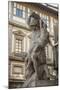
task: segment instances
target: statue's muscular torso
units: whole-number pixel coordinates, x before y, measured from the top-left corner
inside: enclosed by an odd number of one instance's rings
[[[39,68],[41,68],[40,65],[42,64],[43,65],[42,68],[44,65],[45,63],[46,65],[46,58],[45,51],[45,47],[49,40],[49,36],[47,31],[44,31],[42,28],[41,30],[37,30],[32,32],[31,38],[32,42],[31,45],[31,49],[30,49],[28,57],[26,63],[26,77],[30,78],[29,77],[35,72],[35,69],[38,69],[37,73],[38,72],[40,72],[38,71],[42,69]],[[42,70],[40,73],[39,77],[41,74],[42,76],[41,72],[42,73],[44,69],[43,67]],[[36,59],[37,59],[37,60],[36,61]],[[38,66],[38,67],[37,68],[37,66]]]

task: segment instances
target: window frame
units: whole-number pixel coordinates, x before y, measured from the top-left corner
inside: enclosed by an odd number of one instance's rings
[[[33,12],[32,9],[29,8],[29,7],[25,7],[25,6],[23,6],[23,5],[19,4],[19,8],[17,6],[18,3],[16,3],[16,5],[14,6],[14,3],[13,3],[13,14],[14,16],[25,19],[29,17],[30,14],[31,13]],[[16,13],[14,12],[14,9],[18,9],[22,11],[22,16],[17,16]],[[22,7],[20,8],[20,7]],[[21,5],[21,6],[20,5]],[[28,9],[29,9],[29,10]]]
[[[16,37],[15,42],[15,53],[18,53],[22,52],[22,40],[21,39],[17,39]],[[18,44],[16,49],[16,47],[16,40],[18,40]],[[20,40],[21,42],[19,45]],[[17,48],[17,52],[16,50]]]
[[[17,2],[15,7],[13,3],[13,15],[17,17],[25,19],[26,17],[26,6],[24,11],[23,7],[24,8],[24,6],[23,6],[20,4],[19,3],[19,8],[17,6]],[[14,15],[14,10],[15,8],[17,10],[18,8],[22,13],[21,17],[20,15],[16,15],[16,12]],[[22,15],[25,14],[25,16]]]

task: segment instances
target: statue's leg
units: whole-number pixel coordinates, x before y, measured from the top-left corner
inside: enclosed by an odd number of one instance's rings
[[[38,65],[39,61],[38,63],[38,57],[36,53],[33,53],[32,56],[32,60],[34,68],[36,75],[36,79],[38,79],[38,71],[39,73],[38,69]]]
[[[48,73],[47,69],[48,69],[46,65],[46,59],[44,55],[45,55],[43,51],[40,51],[36,53],[34,52],[32,55],[32,60],[35,71],[37,79],[44,80],[42,79],[47,79],[47,75]]]
[[[46,65],[45,63],[44,68],[46,75],[47,79],[51,78],[50,77],[50,76],[47,64]]]
[[[33,63],[30,57],[29,58],[25,58],[29,60],[26,60],[25,65],[25,75],[26,79],[29,79],[34,72]]]

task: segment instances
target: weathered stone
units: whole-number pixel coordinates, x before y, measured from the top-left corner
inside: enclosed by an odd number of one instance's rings
[[[32,40],[31,48],[26,58],[25,65],[26,69],[25,67],[26,79],[26,80],[23,86],[24,87],[30,87],[39,86],[38,83],[40,84],[41,83],[40,80],[48,80],[48,73],[49,75],[47,66],[46,62],[45,47],[46,45],[49,41],[49,35],[46,29],[46,24],[42,23],[42,21],[40,19],[39,15],[38,15],[34,13],[33,12],[31,16],[30,14],[29,21],[29,23],[28,23],[30,27],[32,30],[31,40]],[[41,25],[42,24],[44,25]]]
[[[58,80],[37,80],[36,78],[36,74],[35,73],[31,76],[32,77],[25,81],[25,82],[23,86],[24,87],[36,87],[49,86],[53,86],[58,85]]]

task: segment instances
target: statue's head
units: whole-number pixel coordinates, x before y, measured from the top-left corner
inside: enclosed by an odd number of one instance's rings
[[[46,29],[47,28],[47,24],[44,22],[45,21],[41,19],[39,15],[34,12],[29,16],[28,23],[29,26],[32,30],[36,30],[41,28],[45,28]]]
[[[28,22],[28,26],[29,24],[30,28],[34,29],[36,27],[40,28],[40,16],[34,12],[29,16]]]

